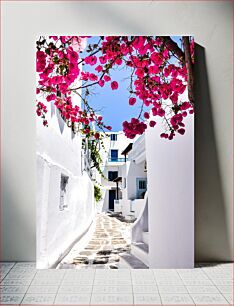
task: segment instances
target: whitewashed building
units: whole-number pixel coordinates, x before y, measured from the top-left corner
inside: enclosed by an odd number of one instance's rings
[[[164,140],[160,138],[160,132],[157,127],[153,128],[148,128],[145,133],[139,137],[131,144],[127,146],[123,152],[128,155],[127,161],[122,165],[120,170],[122,183],[121,187],[122,191],[122,198],[115,200],[114,210],[122,213],[125,217],[132,216],[137,218],[132,227],[132,243],[131,250],[132,254],[138,258],[151,268],[190,268],[194,266],[194,135],[193,118],[185,118],[186,132],[183,136],[178,135],[173,141]]]
[[[114,200],[122,198],[122,193],[120,184],[114,181],[122,175],[122,167],[125,163],[125,157],[121,154],[125,147],[129,144],[130,140],[125,136],[123,132],[111,132],[107,133],[107,137],[103,139],[105,150],[101,149],[100,151],[103,163],[102,168],[103,173],[106,178],[98,176],[97,180],[102,186],[102,199],[100,203],[99,202],[100,211],[114,211]]]
[[[36,153],[37,159],[37,268],[46,268],[55,267],[58,262],[63,258],[70,249],[74,243],[85,236],[92,226],[96,211],[94,200],[93,182],[85,168],[85,163],[86,157],[82,148],[82,140],[80,134],[74,134],[61,117],[59,112],[53,104],[47,104],[48,108],[49,127],[43,127],[40,117],[37,120],[37,149]],[[77,98],[76,102],[79,106],[80,102]]]

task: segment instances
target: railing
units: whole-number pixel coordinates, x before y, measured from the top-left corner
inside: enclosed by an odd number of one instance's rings
[[[125,162],[125,158],[110,157],[108,158],[108,162]],[[126,160],[127,162],[127,157]]]

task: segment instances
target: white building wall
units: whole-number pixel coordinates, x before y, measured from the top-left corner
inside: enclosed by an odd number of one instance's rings
[[[100,151],[101,156],[103,161],[103,172],[104,176],[108,179],[108,172],[111,171],[118,171],[118,176],[122,176],[122,166],[124,165],[124,161],[121,162],[117,161],[112,162],[108,160],[111,155],[111,149],[115,149],[118,150],[118,158],[120,158],[124,159],[124,155],[121,155],[122,152],[127,146],[131,141],[122,133],[124,132],[108,132],[107,135],[109,136],[112,134],[117,134],[117,140],[112,142],[110,137],[108,137],[104,138],[103,142],[105,147],[105,152],[102,148]],[[103,187],[103,199],[104,197],[102,209],[103,211],[107,211],[109,208],[109,190],[115,188],[116,188],[116,184],[117,183],[106,180],[102,177],[101,179],[101,183]],[[120,189],[121,187],[121,182],[119,185]]]
[[[159,135],[160,133],[158,127],[146,129],[146,148],[148,187],[149,223],[149,262],[150,268],[190,268],[194,266],[194,131],[193,116],[185,119],[186,127],[186,133],[182,136],[178,135],[171,141],[161,139]]]
[[[110,150],[113,149],[117,149],[119,152],[118,157],[120,158],[124,158],[124,157],[121,153],[131,141],[131,140],[126,137],[123,132],[119,131],[121,132],[107,132],[106,134],[110,136],[112,134],[117,134],[117,141],[111,141],[111,138],[109,137],[104,138],[103,141],[107,152],[109,152],[109,157],[110,155]],[[101,153],[103,157],[103,161],[105,162],[107,157],[108,157],[106,153],[101,148]]]
[[[132,161],[129,166],[129,168],[127,178],[127,195],[128,199],[133,200],[137,198],[137,178],[146,178],[148,173],[144,172],[144,162],[137,164],[133,161]]]
[[[65,254],[75,240],[77,240],[84,234],[91,224],[93,220],[95,212],[93,184],[85,171],[82,175],[81,162],[81,139],[79,135],[74,135],[61,118],[57,110],[46,102],[48,106],[49,127],[44,127],[39,117],[37,120],[37,268],[48,268],[55,264],[58,259]],[[60,188],[61,174],[65,175],[69,177],[66,191],[65,203],[67,207],[60,211]]]

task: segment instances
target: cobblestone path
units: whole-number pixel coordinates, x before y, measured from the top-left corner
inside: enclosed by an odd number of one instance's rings
[[[130,229],[132,225],[131,223],[122,222],[117,219],[106,214],[102,213],[103,214],[97,214],[96,219],[96,227],[93,235],[87,246],[83,250],[79,252],[77,250],[79,242],[75,245],[69,253],[62,261],[59,266],[59,268],[88,269],[86,268],[103,268],[116,269],[126,267],[124,268],[129,268],[127,264],[122,258],[121,260],[121,255],[130,254],[130,249],[131,241],[130,237],[131,231]]]

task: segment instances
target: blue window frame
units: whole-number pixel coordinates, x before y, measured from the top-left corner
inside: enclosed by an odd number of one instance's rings
[[[117,141],[117,134],[111,134],[111,141]]]
[[[137,188],[137,193],[136,195],[138,199],[140,198],[144,198],[145,193],[147,189],[147,178],[137,178],[136,181],[137,186],[136,190]]]
[[[108,177],[109,181],[113,181],[114,179],[118,177],[118,171],[108,171]]]

